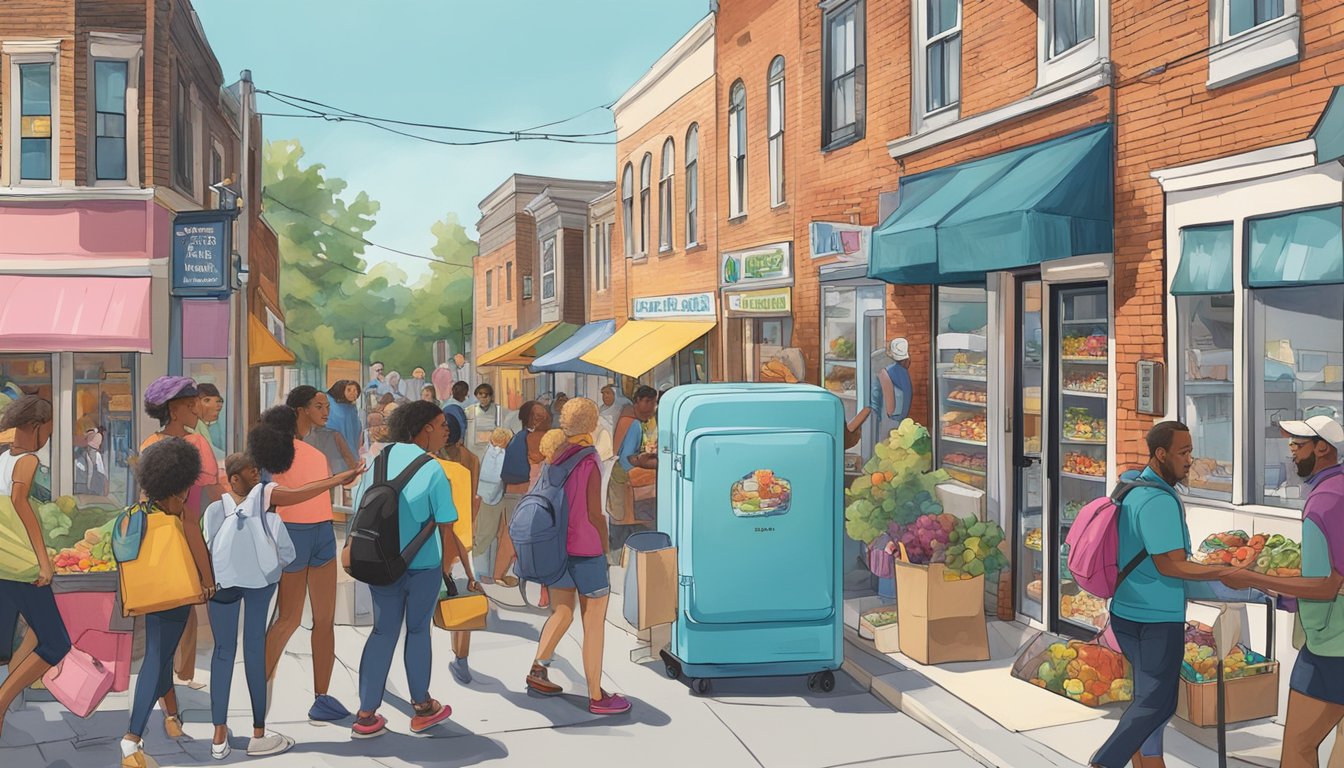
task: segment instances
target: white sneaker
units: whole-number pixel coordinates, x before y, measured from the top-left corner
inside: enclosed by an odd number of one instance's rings
[[[247,751],[248,756],[256,757],[281,754],[291,749],[295,743],[292,739],[274,732],[266,732],[264,736],[259,738],[255,737],[251,738]]]
[[[214,760],[223,760],[229,757],[231,753],[231,747],[227,737],[223,744],[211,744],[211,755]]]
[[[192,690],[201,690],[207,687],[205,683],[194,680],[186,680],[181,678],[174,674],[174,685],[187,687]]]

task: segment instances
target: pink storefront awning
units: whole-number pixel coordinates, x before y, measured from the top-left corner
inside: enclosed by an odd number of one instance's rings
[[[38,276],[0,275],[0,351],[86,351],[151,352],[150,278]]]

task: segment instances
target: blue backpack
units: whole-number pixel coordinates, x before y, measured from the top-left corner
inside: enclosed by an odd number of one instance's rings
[[[594,447],[585,447],[561,463],[544,468],[536,483],[517,505],[509,525],[509,533],[515,546],[517,558],[516,567],[518,578],[543,585],[550,585],[560,580],[566,572],[567,562],[568,505],[565,498],[564,484],[581,459],[596,455]]]
[[[514,436],[506,448],[504,461],[501,471],[501,479],[506,485],[524,483],[528,482],[530,475],[530,466],[528,461],[527,438],[529,432],[524,428]]]

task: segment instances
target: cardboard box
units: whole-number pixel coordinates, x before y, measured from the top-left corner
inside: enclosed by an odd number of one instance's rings
[[[860,619],[861,630],[860,635],[866,634],[873,640],[878,651],[884,653],[893,653],[900,652],[899,633],[899,611],[897,606],[891,605],[872,610],[862,615]],[[874,623],[882,613],[890,614],[897,613],[898,621],[882,623]]]
[[[898,599],[899,651],[922,664],[936,664],[958,661],[981,661],[989,659],[989,647],[984,608],[985,579],[981,575],[972,579],[949,581],[944,579],[945,566],[941,564],[916,565],[899,561],[894,564]]]
[[[969,516],[973,516],[978,520],[985,520],[985,491],[959,482],[940,483],[935,489],[937,499],[943,507],[943,511],[954,515],[959,519],[963,519]]]
[[[1224,681],[1226,723],[1234,723],[1277,716],[1279,695],[1279,671],[1276,667],[1273,672]],[[1182,677],[1178,694],[1177,716],[1197,726],[1204,727],[1217,726],[1217,682],[1195,683]]]
[[[677,551],[676,547],[665,547],[647,551],[640,551],[627,546],[624,553],[624,562],[627,570],[624,595],[624,617],[636,630],[643,631],[662,624],[668,624],[676,620],[678,598]]]

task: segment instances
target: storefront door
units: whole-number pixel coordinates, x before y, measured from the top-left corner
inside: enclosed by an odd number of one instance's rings
[[[875,388],[880,392],[877,362],[885,362],[887,353],[886,322],[885,310],[870,310],[864,313],[864,320],[860,337],[862,348],[866,351],[863,375],[865,383],[861,407],[880,409],[873,395]],[[876,442],[885,438],[893,427],[888,424],[884,426],[881,414],[875,413],[865,424],[860,450],[863,457],[873,456],[873,449]]]
[[[1046,566],[1042,544],[1044,500],[1041,442],[1042,436],[1042,387],[1043,383],[1042,284],[1038,276],[1028,275],[1015,278],[1015,340],[1016,380],[1011,452],[1014,469],[1013,486],[1015,497],[1015,585],[1018,614],[1031,622],[1044,622],[1043,579]]]

